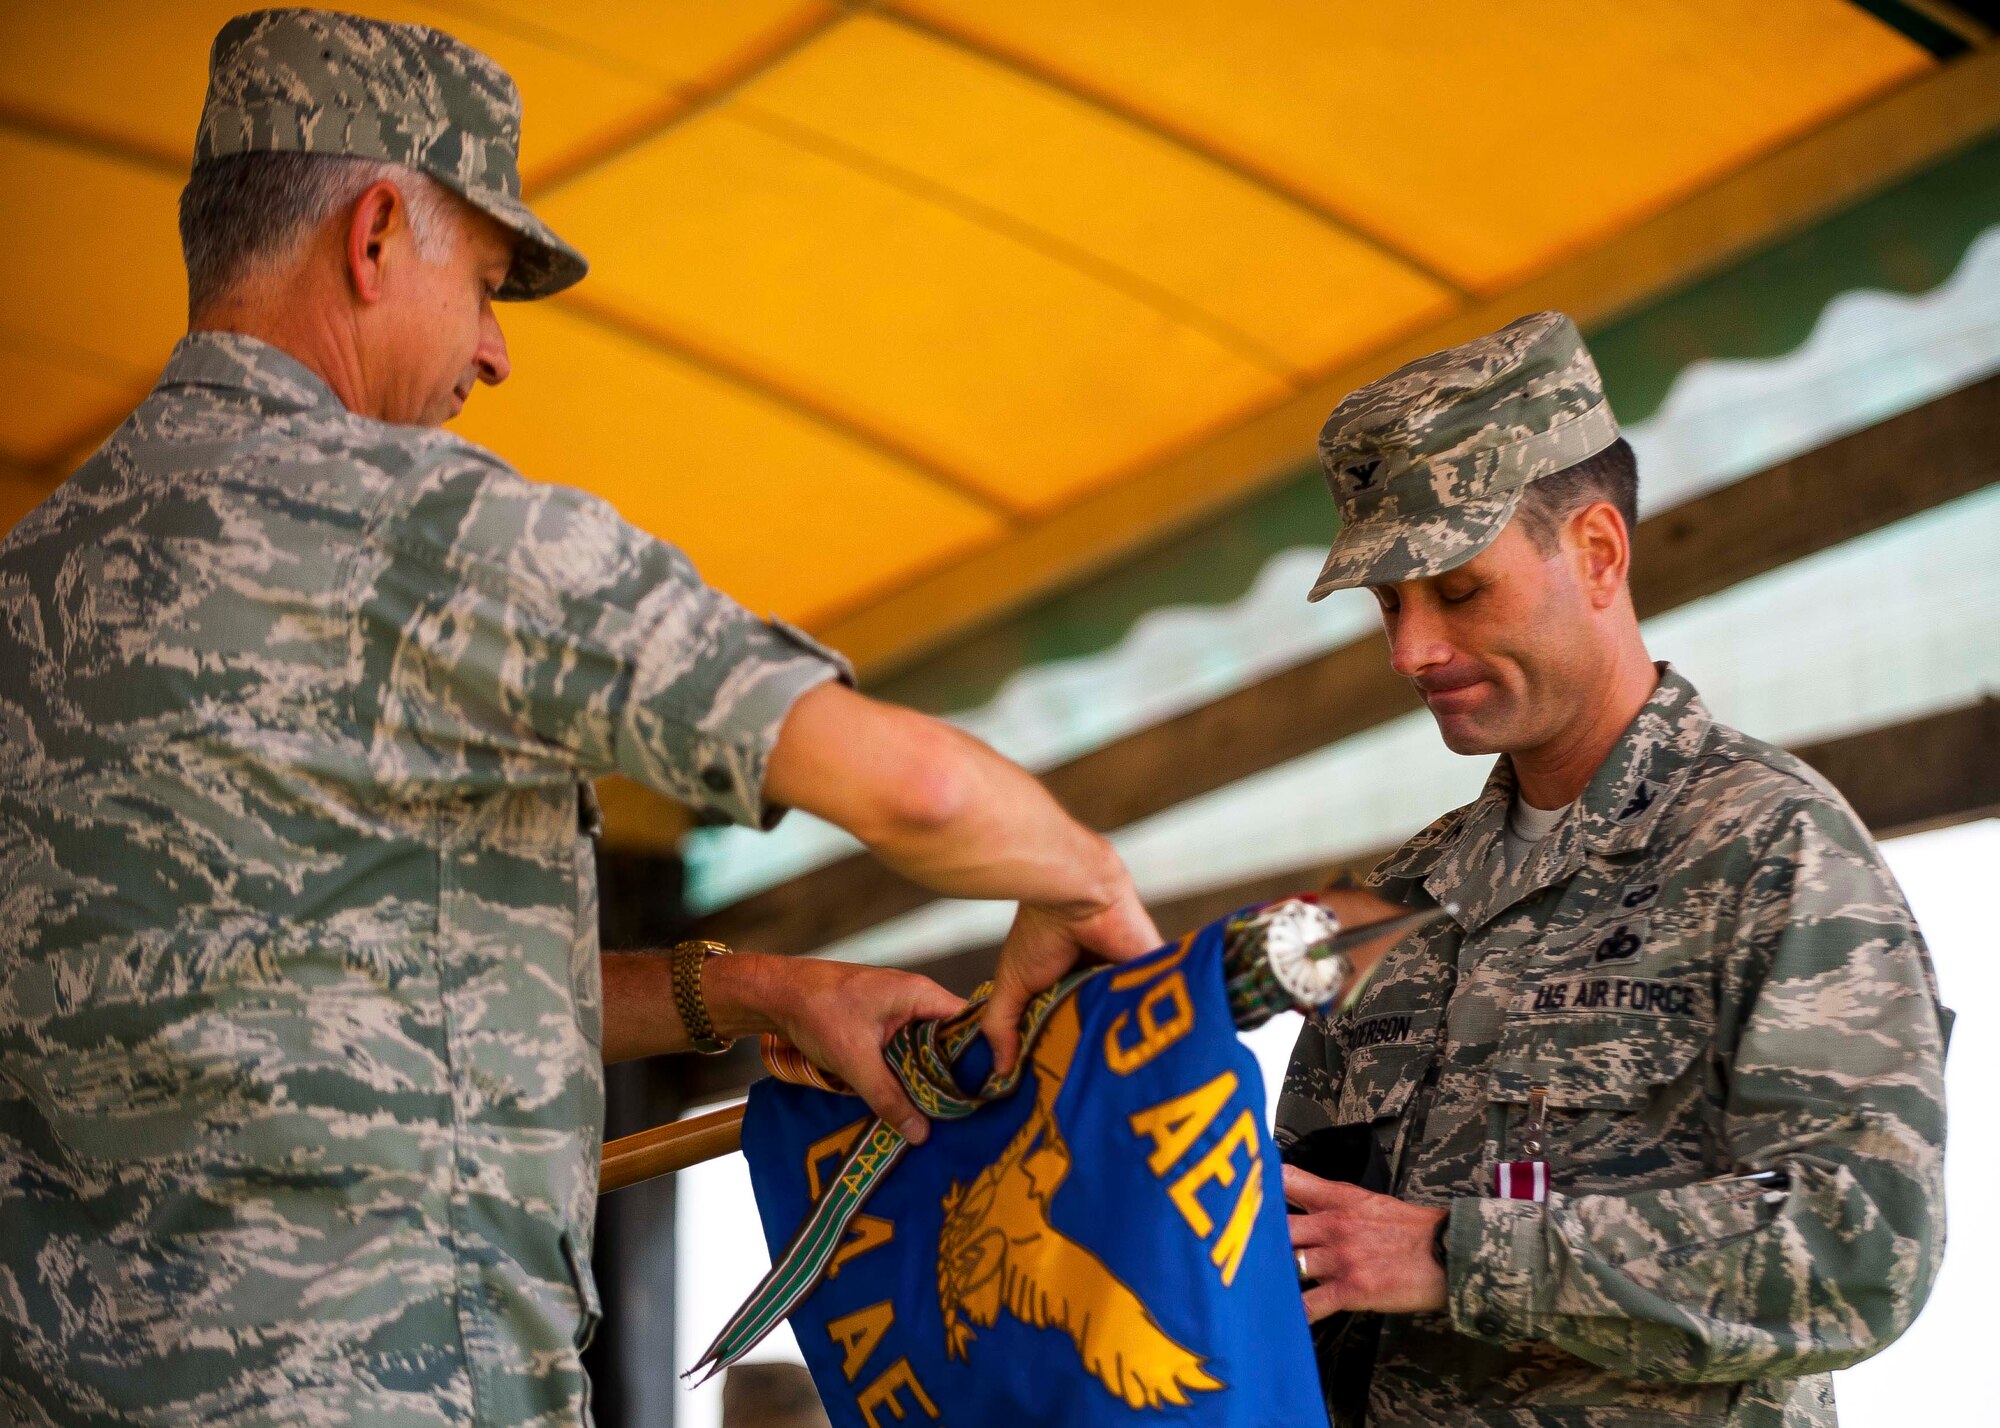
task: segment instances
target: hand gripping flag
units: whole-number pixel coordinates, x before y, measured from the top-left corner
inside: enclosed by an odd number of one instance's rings
[[[753,1087],[742,1139],[775,1268],[702,1360],[725,1366],[788,1314],[832,1422],[862,1428],[917,1417],[963,1423],[1295,1425],[1324,1417],[1279,1188],[1279,1161],[1265,1129],[1261,1074],[1235,1033],[1285,1007],[1329,1000],[1343,968],[1266,955],[1273,941],[1297,948],[1338,925],[1310,904],[1287,903],[1222,920],[1133,963],[1074,974],[1030,1005],[1017,1072],[994,1080],[974,1008],[947,1022],[914,1027],[891,1044],[890,1060],[935,1123],[927,1144],[911,1149],[852,1097],[772,1079]]]

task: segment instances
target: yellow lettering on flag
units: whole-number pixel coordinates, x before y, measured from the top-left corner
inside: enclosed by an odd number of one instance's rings
[[[828,1336],[843,1349],[843,1370],[848,1382],[853,1382],[885,1333],[894,1323],[893,1302],[886,1300],[863,1308],[831,1321],[828,1325]]]
[[[1221,1271],[1221,1282],[1225,1288],[1231,1285],[1239,1269],[1263,1201],[1263,1163],[1261,1158],[1253,1158],[1243,1187],[1229,1220],[1211,1250],[1211,1260]]]
[[[1156,1177],[1163,1177],[1206,1130],[1237,1090],[1239,1082],[1235,1071],[1225,1071],[1205,1085],[1132,1115],[1129,1122],[1134,1133],[1152,1139],[1153,1147],[1148,1157],[1148,1167]]]
[[[1258,1130],[1255,1116],[1246,1107],[1223,1138],[1169,1187],[1169,1195],[1197,1236],[1206,1240],[1213,1227],[1213,1221],[1199,1199],[1199,1191],[1211,1181],[1227,1186],[1234,1183],[1238,1173],[1232,1155],[1239,1147],[1247,1152],[1250,1165],[1257,1166]]]
[[[1108,1067],[1119,1075],[1128,1075],[1144,1066],[1190,1031],[1194,1024],[1194,1014],[1184,975],[1177,971],[1153,985],[1137,1007],[1138,1037],[1131,1045],[1121,1045],[1120,1037],[1131,1013],[1119,1012],[1106,1033],[1105,1054]],[[1167,1002],[1173,1003],[1164,1020],[1160,1020],[1160,1007]]]
[[[825,1186],[820,1173],[822,1164],[831,1159],[845,1160],[868,1122],[865,1117],[839,1129],[813,1143],[806,1151],[805,1164],[811,1198],[816,1204],[823,1194]]]
[[[836,1277],[844,1264],[858,1256],[893,1240],[895,1224],[886,1218],[858,1213],[849,1225],[846,1240],[831,1262],[826,1272],[829,1279]]]
[[[895,1419],[901,1420],[906,1416],[904,1408],[894,1395],[901,1389],[907,1389],[931,1420],[939,1418],[939,1411],[916,1379],[906,1357],[898,1360],[859,1395],[857,1403],[870,1428],[882,1428],[874,1410],[887,1405]]]

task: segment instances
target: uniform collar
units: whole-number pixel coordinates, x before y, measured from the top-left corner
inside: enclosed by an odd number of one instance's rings
[[[302,363],[278,347],[245,334],[204,329],[182,337],[173,350],[155,389],[182,386],[201,386],[246,392],[282,409],[302,412],[325,409],[343,413],[347,410],[327,383]]]
[[[1588,854],[1615,855],[1646,846],[1660,826],[1666,809],[1676,800],[1712,728],[1712,720],[1692,684],[1663,662],[1658,685],[1580,796],[1551,831],[1511,874],[1505,870],[1502,838],[1517,784],[1510,758],[1497,759],[1479,799],[1441,817],[1383,862],[1370,880],[1393,893],[1410,894],[1418,884],[1439,905],[1457,905],[1456,921],[1468,932],[1482,925],[1499,911],[1573,874]]]

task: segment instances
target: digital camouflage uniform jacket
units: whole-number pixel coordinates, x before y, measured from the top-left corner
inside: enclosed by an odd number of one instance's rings
[[[1306,1027],[1277,1112],[1281,1144],[1329,1125],[1371,1124],[1401,1198],[1449,1208],[1447,1313],[1358,1319],[1344,1346],[1321,1355],[1329,1396],[1375,1352],[1366,1421],[1375,1428],[1556,1425],[1591,1428],[1700,1423],[1793,1428],[1834,1423],[1830,1370],[1857,1362],[1898,1336],[1925,1301],[1943,1249],[1943,1012],[1925,947],[1897,885],[1858,820],[1826,782],[1793,757],[1712,721],[1689,683],[1665,667],[1659,687],[1575,806],[1511,875],[1504,871],[1502,834],[1515,783],[1503,757],[1478,800],[1443,817],[1378,867],[1370,881],[1400,902],[1457,905],[1460,911],[1393,949],[1350,1012]],[[1546,1203],[1493,1198],[1494,1163],[1517,1158],[1530,1088],[1545,1087],[1550,1193]],[[1705,1180],[1756,1168],[1788,1173],[1785,1194]]]
[[[589,1264],[602,1103],[600,983],[588,779],[614,770],[745,822],[759,822],[765,761],[790,703],[838,670],[806,637],[762,622],[704,586],[685,559],[579,491],[522,480],[493,456],[442,431],[384,425],[348,413],[322,381],[278,350],[245,337],[203,333],[181,342],[155,391],[86,465],[0,544],[0,1420],[25,1424],[578,1424],[587,1410],[578,1353],[596,1318]]]

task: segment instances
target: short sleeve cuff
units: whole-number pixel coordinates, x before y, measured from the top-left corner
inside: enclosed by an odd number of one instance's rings
[[[1472,1198],[1460,1198],[1452,1201],[1447,1239],[1448,1308],[1454,1328],[1466,1336],[1498,1344],[1520,1343],[1535,1338],[1536,1308],[1548,1283],[1546,1247],[1546,1205],[1530,1201]]]
[[[633,778],[740,824],[769,830],[789,810],[766,802],[762,793],[769,761],[791,708],[807,691],[834,680],[852,685],[853,671],[846,659],[785,622],[755,620],[739,611],[706,661],[713,676],[698,683],[701,697],[695,707],[681,689],[663,698],[672,675],[649,673],[642,655],[632,702],[618,746],[619,768]],[[670,665],[676,660],[661,646],[657,658]]]

